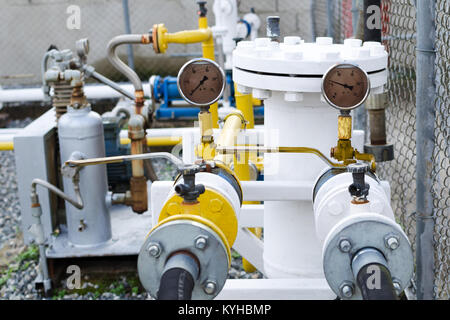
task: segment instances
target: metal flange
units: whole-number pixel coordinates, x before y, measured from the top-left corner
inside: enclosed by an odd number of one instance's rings
[[[140,251],[138,258],[138,272],[141,283],[153,298],[157,298],[161,278],[165,270],[166,263],[173,253],[180,252],[188,252],[196,257],[198,261],[200,271],[197,279],[194,279],[195,285],[192,294],[192,300],[207,300],[212,299],[220,292],[224,285],[227,278],[230,259],[229,255],[221,237],[210,228],[203,224],[192,220],[179,219],[165,223],[152,230],[147,238]],[[211,290],[211,283],[215,284],[214,290]],[[203,239],[204,243],[201,246],[199,239]]]
[[[341,221],[329,234],[324,242],[323,263],[325,276],[330,287],[337,295],[348,299],[348,297],[343,297],[341,288],[344,283],[356,283],[351,265],[354,257],[356,253],[365,248],[373,248],[381,252],[386,259],[388,268],[392,277],[400,286],[402,290],[409,284],[413,274],[413,255],[409,241],[407,237],[399,225],[390,219],[380,215],[368,213],[354,217],[350,217]],[[355,285],[355,290],[350,299],[361,299],[362,295],[358,287]],[[340,244],[343,239],[347,240],[351,245],[348,251],[343,251]],[[395,238],[397,241],[397,247],[387,245],[387,239]]]

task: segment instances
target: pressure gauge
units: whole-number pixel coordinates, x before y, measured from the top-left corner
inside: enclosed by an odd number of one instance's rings
[[[322,93],[327,102],[332,106],[342,111],[351,110],[361,105],[366,99],[370,91],[370,81],[366,72],[357,66],[352,64],[337,64],[330,68],[325,74],[322,79]]]
[[[224,72],[217,63],[209,59],[203,58],[198,58],[187,62],[180,70],[178,74],[177,81],[178,89],[182,97],[189,103],[198,106],[207,106],[212,104],[220,98],[224,90],[226,82]]]

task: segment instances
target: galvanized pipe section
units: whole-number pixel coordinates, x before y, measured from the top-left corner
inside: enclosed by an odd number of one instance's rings
[[[90,76],[96,80],[110,87],[128,98],[134,100],[134,95],[130,93],[124,89],[118,84],[114,82],[108,78],[95,71],[90,75]]]
[[[125,29],[126,34],[131,34],[131,27],[129,11],[129,4],[128,0],[123,0],[122,3],[124,19]],[[127,47],[128,63],[129,67],[134,70],[134,60],[133,49],[131,44],[130,43]]]
[[[327,37],[331,37],[331,38],[335,39],[334,21],[335,5],[336,1],[332,0],[327,0]]]
[[[435,1],[423,0],[417,0],[417,37],[416,60],[416,134],[416,230],[416,263],[417,299],[434,299],[434,249],[433,236],[435,223],[432,191],[433,183],[432,177],[433,163],[433,153],[435,146],[434,130],[435,126],[435,97],[436,93],[435,76]]]
[[[316,1],[314,0],[310,0],[310,11],[311,29],[311,35],[312,41],[315,41],[316,35],[316,21],[315,17],[316,5]]]
[[[108,53],[107,57],[113,66],[125,75],[132,83],[136,91],[143,91],[142,83],[136,72],[127,65],[117,56],[116,51],[117,47],[124,44],[141,44],[143,35],[137,34],[128,34],[126,35],[121,35],[117,36],[110,40],[107,46]]]

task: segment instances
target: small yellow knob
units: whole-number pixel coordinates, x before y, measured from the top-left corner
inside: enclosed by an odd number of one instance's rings
[[[173,215],[180,214],[181,212],[181,208],[179,204],[175,202],[173,202],[168,205],[167,210],[168,215]]]
[[[223,206],[223,202],[220,200],[216,198],[211,200],[210,199],[209,208],[212,212],[216,212],[216,213],[221,211]]]

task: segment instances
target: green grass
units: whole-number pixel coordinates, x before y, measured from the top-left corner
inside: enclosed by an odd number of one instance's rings
[[[7,281],[11,278],[12,274],[18,271],[22,271],[28,269],[30,265],[33,261],[37,261],[39,258],[39,250],[36,245],[28,246],[26,250],[18,255],[15,260],[6,270],[1,273],[0,280],[0,288],[7,283]]]
[[[84,280],[93,285],[80,289],[73,289],[59,288],[54,291],[53,299],[55,300],[62,299],[66,295],[76,294],[81,295],[85,295],[92,292],[94,299],[98,299],[103,293],[111,293],[116,295],[135,294],[145,293],[145,289],[141,286],[137,274],[128,272],[121,275],[105,275],[93,274],[89,275],[89,280]],[[125,287],[123,283],[117,280],[121,276],[125,276],[129,286]]]

